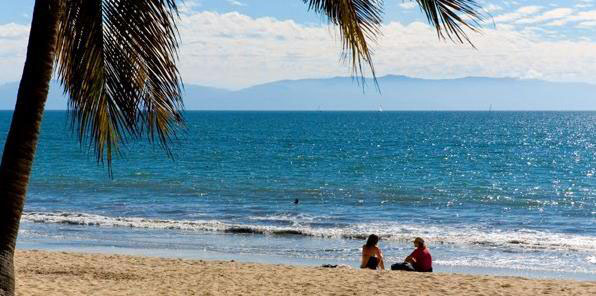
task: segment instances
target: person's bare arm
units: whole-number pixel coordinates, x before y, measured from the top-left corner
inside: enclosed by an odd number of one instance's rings
[[[381,270],[382,270],[386,269],[384,267],[384,260],[382,252],[378,247],[377,250],[377,256],[379,260],[379,268],[380,266]]]
[[[370,254],[366,254],[363,249],[362,255],[361,257],[361,261],[360,268],[365,268],[367,264],[370,257]]]

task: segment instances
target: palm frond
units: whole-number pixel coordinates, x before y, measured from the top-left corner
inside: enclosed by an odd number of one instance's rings
[[[375,41],[381,34],[380,28],[382,24],[383,0],[302,0],[308,4],[308,9],[327,16],[330,23],[339,27],[343,48],[343,57],[351,59],[353,74],[363,74],[363,65],[367,64],[370,68],[373,77],[375,77],[375,72],[372,60],[372,50],[369,45],[369,41]],[[409,0],[418,2],[421,9],[426,15],[428,21],[435,29],[439,38],[443,39],[447,38],[462,43],[466,42],[473,46],[465,30],[478,31],[483,20],[483,15],[480,11],[481,9],[476,0]]]
[[[175,0],[65,0],[65,13],[60,25],[56,51],[56,69],[65,91],[69,96],[69,105],[73,126],[77,128],[80,140],[88,139],[97,154],[98,161],[106,160],[111,175],[112,154],[118,151],[118,144],[132,137],[139,137],[146,133],[152,142],[156,140],[170,153],[168,146],[178,124],[182,122],[181,110],[183,105],[180,93],[182,85],[176,65],[178,41],[178,33],[174,20],[178,16]]]
[[[473,45],[465,31],[466,28],[477,32],[483,20],[483,14],[480,13],[481,7],[476,0],[416,0],[422,10],[426,15],[428,22],[435,27],[439,38],[443,39],[446,38],[462,43],[466,42],[473,46]]]
[[[375,77],[375,72],[372,60],[372,51],[367,42],[374,41],[380,34],[381,19],[383,0],[302,0],[308,4],[308,9],[324,15],[328,18],[329,22],[339,27],[343,48],[343,57],[351,59],[353,73],[363,75],[363,64],[367,64],[372,72],[372,76]]]

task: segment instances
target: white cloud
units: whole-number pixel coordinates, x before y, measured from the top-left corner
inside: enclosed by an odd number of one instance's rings
[[[596,28],[596,21],[585,21],[587,22],[582,22],[580,23],[576,26],[577,28],[586,29]]]
[[[489,4],[483,5],[484,10],[490,13],[498,11],[503,10],[503,8],[497,5],[491,3]]]
[[[596,21],[596,10],[591,10],[589,11],[582,11],[572,15],[567,16],[557,21],[549,23],[546,25],[553,26],[561,26],[565,25],[569,23],[580,22],[589,22]]]
[[[494,22],[497,23],[510,22],[515,21],[521,18],[535,14],[541,11],[543,7],[537,6],[525,6],[517,9],[516,11],[499,15],[494,17]]]
[[[25,38],[28,36],[29,30],[29,26],[26,26],[13,23],[8,23],[10,24],[0,25],[0,39],[14,39]]]
[[[404,9],[412,9],[418,6],[415,2],[404,2],[398,5],[400,6],[400,7]]]
[[[536,13],[542,10],[542,7],[538,6],[523,6],[525,7],[520,7],[517,11],[522,14],[524,15],[528,15]]]
[[[526,32],[519,32],[507,30],[494,30],[486,29],[481,36],[475,35],[472,38],[478,50],[447,43],[438,43],[432,36],[432,30],[425,25],[421,24],[404,26],[395,23],[385,28],[385,36],[377,51],[376,60],[379,73],[402,73],[407,75],[439,78],[444,77],[469,76],[516,77],[528,77],[530,72],[535,78],[539,72],[541,78],[550,80],[581,81],[592,82],[596,80],[596,43],[587,41],[550,41],[539,39],[533,30]]]
[[[292,21],[281,21],[271,18],[260,18],[256,19],[237,13],[220,14],[209,12],[203,12],[183,17],[179,25],[182,42],[180,67],[186,81],[222,87],[241,87],[272,80],[295,77],[318,76],[330,76],[338,73],[349,74],[347,67],[338,64],[338,54],[341,49],[339,42],[333,39],[331,27],[301,26]]]
[[[552,26],[557,27],[564,26],[567,22],[564,20],[556,20],[551,22],[550,22],[545,25],[548,26]]]
[[[235,6],[246,6],[246,4],[238,1],[232,0],[227,0],[228,3]]]
[[[577,14],[566,19],[570,22],[585,21],[596,21],[596,10],[592,10],[590,11],[586,11],[580,12]]]
[[[196,0],[187,0],[182,2],[181,2],[178,7],[178,11],[182,14],[186,14],[190,13],[195,9],[201,6],[201,3]]]
[[[271,18],[256,19],[236,13],[222,14],[204,12],[185,17],[180,25],[183,44],[181,50],[182,59],[180,65],[185,81],[213,86],[237,88],[280,79],[291,79],[345,75],[350,74],[348,65],[338,63],[341,47],[334,28],[325,26],[304,26],[291,21],[282,21]],[[428,25],[418,22],[407,25],[394,22],[383,26],[384,35],[375,47],[374,61],[378,75],[402,74],[420,77],[439,78],[468,76],[527,77],[532,73],[548,80],[583,81],[596,81],[596,43],[591,41],[543,40],[539,38],[545,30],[539,27],[529,27],[520,32],[513,30],[513,26],[498,23],[497,29],[485,29],[482,34],[473,34],[472,39],[479,50],[474,50],[468,46],[438,41],[435,32]]]
[[[520,76],[520,78],[525,79],[542,79],[544,78],[544,74],[540,72],[533,69],[529,69],[525,74]]]
[[[29,31],[29,26],[22,25],[12,23],[0,25],[0,69],[5,69],[0,72],[0,82],[4,82],[18,80],[24,62]]]
[[[545,12],[541,15],[532,17],[525,18],[517,20],[515,23],[520,24],[531,24],[543,22],[553,20],[560,19],[566,17],[570,15],[574,12],[573,9],[567,8],[557,8]]]
[[[237,13],[190,12],[182,15],[179,25],[181,40],[179,67],[185,82],[228,88],[238,88],[274,80],[325,77],[350,74],[349,66],[339,62],[341,47],[335,27],[326,26],[302,25],[289,20],[283,21],[272,18],[254,18]],[[482,34],[471,34],[476,50],[468,46],[438,41],[432,28],[420,21],[406,25],[396,22],[382,26],[384,35],[374,47],[374,60],[378,75],[399,74],[429,78],[443,78],[467,76],[514,77],[539,77],[549,80],[595,82],[596,78],[596,42],[588,39],[572,41],[551,38],[547,40],[541,38],[544,28],[538,27],[528,27],[523,31],[516,31],[514,25],[498,23],[495,29],[484,29]],[[5,69],[22,69],[28,32],[28,26],[8,24],[0,26],[0,68]],[[0,83],[19,79],[20,71],[0,71]],[[591,20],[577,22],[583,26],[592,26]]]
[[[575,7],[580,8],[585,8],[594,6],[593,0],[579,0]]]

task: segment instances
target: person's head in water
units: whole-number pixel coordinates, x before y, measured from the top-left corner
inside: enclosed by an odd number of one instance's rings
[[[377,235],[373,234],[370,234],[366,242],[365,247],[370,248],[376,246],[379,240],[379,237]]]
[[[420,238],[421,237],[416,237],[414,241],[413,240],[414,245],[418,248],[423,248],[425,247],[425,243],[424,239]]]

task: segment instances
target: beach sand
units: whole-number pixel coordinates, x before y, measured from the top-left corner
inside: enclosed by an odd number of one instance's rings
[[[285,295],[492,295],[596,295],[596,282],[556,280],[539,280],[514,277],[481,276],[443,273],[412,273],[392,271],[377,271],[346,268],[330,268],[242,263],[230,261],[216,261],[169,259],[135,256],[18,250],[16,254],[17,295]]]

